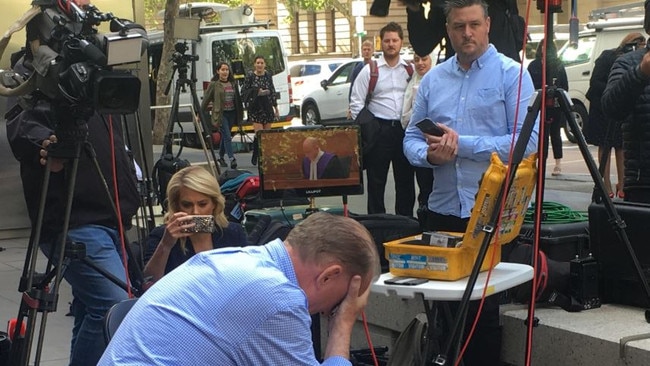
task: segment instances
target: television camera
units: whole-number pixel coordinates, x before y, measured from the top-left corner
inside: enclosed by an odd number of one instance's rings
[[[25,60],[24,65],[33,71],[28,81],[29,87],[21,88],[20,96],[37,90],[56,104],[73,107],[75,112],[81,111],[83,116],[88,117],[95,111],[102,113],[134,113],[139,104],[140,80],[128,71],[115,69],[116,65],[138,62],[147,46],[146,32],[142,26],[116,17],[111,13],[101,13],[92,3],[80,6],[72,0],[35,0],[32,5],[40,8],[40,12],[34,15],[27,24],[27,47],[22,52]],[[102,34],[95,28],[103,22],[110,22],[110,33]],[[2,87],[0,95],[11,96],[16,94]]]

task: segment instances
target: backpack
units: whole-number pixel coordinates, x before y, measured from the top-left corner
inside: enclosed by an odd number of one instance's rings
[[[175,156],[170,153],[163,154],[159,160],[154,164],[152,175],[152,179],[154,187],[154,191],[157,197],[158,201],[162,208],[164,214],[167,210],[166,193],[167,187],[172,176],[180,170],[191,165],[189,161],[179,157],[181,151]]]
[[[424,313],[419,313],[413,319],[401,333],[397,339],[391,352],[387,366],[417,366],[425,364],[424,360],[426,357],[426,337],[428,325],[427,318]]]
[[[263,215],[253,228],[247,238],[248,245],[263,245],[273,240],[278,239],[284,240],[293,227],[286,222],[272,219],[271,216]]]
[[[370,153],[375,144],[377,134],[380,128],[379,123],[373,114],[369,111],[368,106],[377,83],[378,79],[378,69],[376,60],[372,60],[368,63],[370,71],[370,77],[366,97],[364,102],[364,106],[357,116],[355,122],[360,126],[361,141],[362,155],[366,155]],[[408,63],[404,66],[410,79],[413,73],[413,69],[412,64]]]

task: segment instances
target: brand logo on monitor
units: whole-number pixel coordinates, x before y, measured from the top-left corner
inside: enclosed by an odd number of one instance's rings
[[[323,190],[320,189],[316,189],[312,190],[306,190],[305,193],[309,195],[313,195],[318,194]]]

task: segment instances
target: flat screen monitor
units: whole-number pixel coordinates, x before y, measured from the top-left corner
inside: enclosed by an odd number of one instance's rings
[[[360,138],[358,126],[352,125],[325,127],[298,127],[294,128],[258,131],[259,157],[259,170],[262,198],[270,198],[336,196],[363,194],[363,182],[360,157]]]

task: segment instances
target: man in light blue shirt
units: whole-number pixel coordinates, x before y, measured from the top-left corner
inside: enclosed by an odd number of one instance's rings
[[[496,151],[503,162],[508,161],[511,148],[519,136],[530,99],[534,93],[533,83],[526,69],[522,70],[520,84],[520,64],[498,52],[488,39],[490,24],[486,3],[482,0],[447,0],[445,7],[448,33],[456,55],[431,69],[422,80],[416,97],[411,120],[405,134],[403,146],[406,157],[415,166],[434,168],[433,192],[429,196],[425,230],[465,232],[474,204],[481,176],[488,168],[491,154]],[[476,330],[463,359],[465,366],[500,364],[501,332],[499,324],[498,300],[495,295],[486,299]],[[425,118],[438,122],[445,133],[440,137],[422,133],[414,124]],[[526,148],[526,155],[536,152],[539,126],[535,127]],[[466,324],[471,326],[478,311],[478,302],[473,302],[470,306]]]
[[[103,365],[320,365],[314,352],[311,337],[311,314],[329,314],[329,339],[322,365],[347,366],[351,332],[357,317],[367,302],[370,284],[379,275],[379,257],[372,237],[364,227],[353,219],[322,213],[314,213],[295,227],[284,242],[278,239],[263,246],[219,249],[200,253],[162,278],[138,300],[120,326],[99,363]]]
[[[520,99],[518,94],[520,65],[496,51],[488,42],[489,17],[483,26],[483,42],[479,42],[478,36],[471,34],[474,23],[462,21],[457,24],[448,24],[448,34],[457,36],[451,40],[457,55],[435,67],[422,79],[415,101],[411,122],[415,122],[428,118],[440,124],[447,133],[441,137],[425,135],[412,123],[407,128],[403,145],[405,154],[412,165],[423,167],[433,167],[435,179],[432,192],[428,202],[429,210],[442,215],[469,218],[481,176],[487,169],[492,152],[497,152],[502,161],[508,161],[511,145],[519,135],[530,99],[534,92],[533,84],[527,70],[523,69]],[[538,128],[536,126],[526,149],[526,155],[536,152]],[[481,5],[473,5],[479,9]]]

